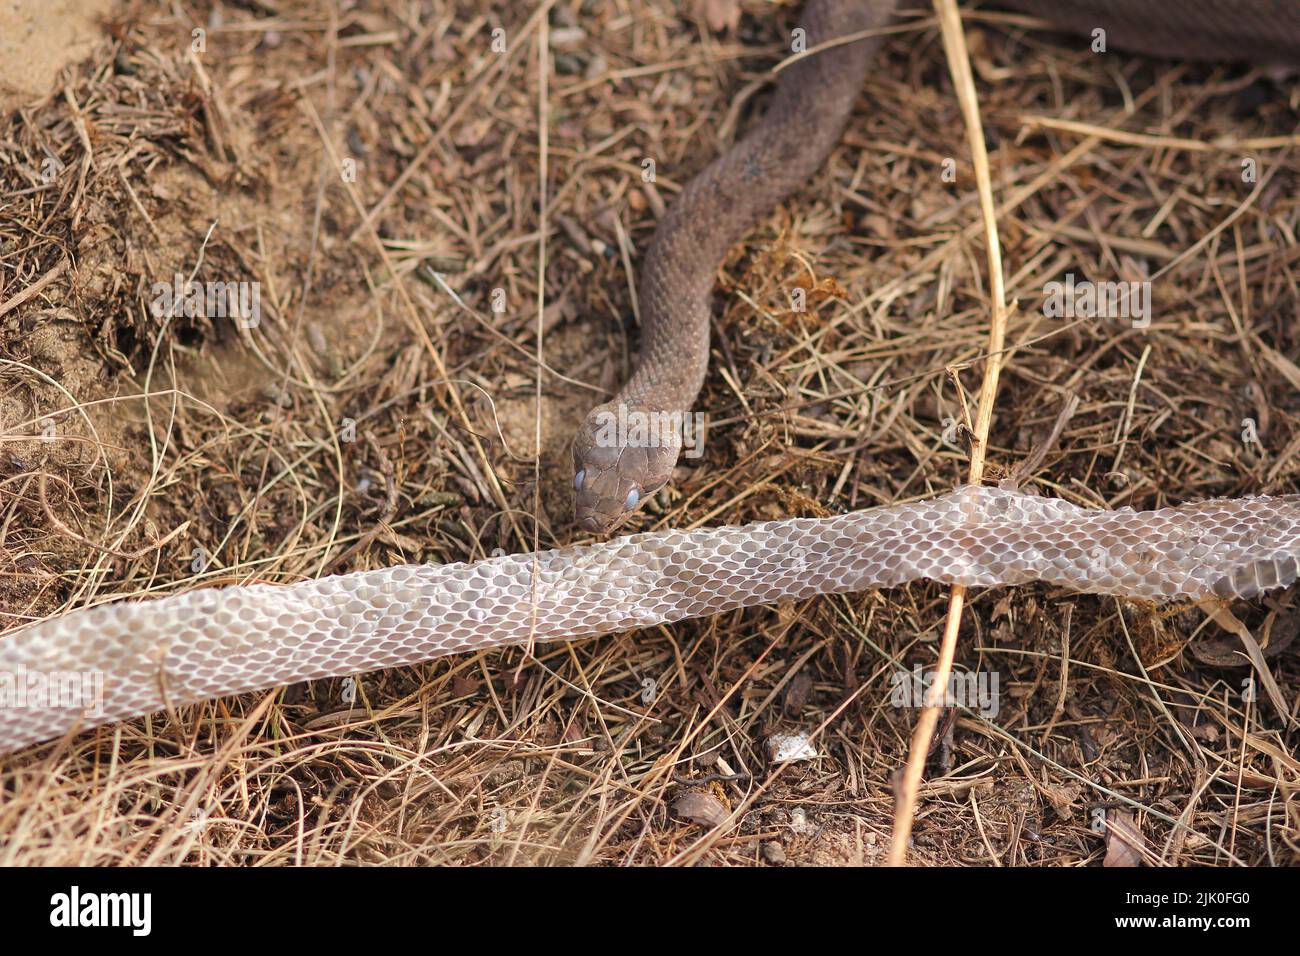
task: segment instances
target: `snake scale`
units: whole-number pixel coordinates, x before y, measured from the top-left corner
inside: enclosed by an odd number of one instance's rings
[[[1251,595],[1294,582],[1300,572],[1300,495],[1212,501],[1148,512],[1088,509],[1003,488],[964,487],[936,499],[817,519],[791,519],[743,526],[639,534],[594,544],[459,564],[402,566],[328,577],[284,587],[261,585],[198,590],[145,602],[123,602],[71,612],[0,638],[0,749],[10,750],[68,732],[220,696],[525,642],[570,639],[821,594],[891,586],[922,578],[971,586],[1047,581],[1083,591],[1157,600]],[[622,392],[588,416],[574,441],[576,520],[592,533],[610,531],[670,479],[681,441],[612,444],[598,439],[599,414],[620,408],[667,415],[691,409],[705,377],[709,347],[709,302],[715,269],[731,244],[819,168],[841,135],[880,38],[874,35],[841,44],[827,41],[884,27],[892,15],[893,0],[811,0],[800,17],[810,52],[781,72],[764,119],[689,184],[657,229],[641,270],[642,350]],[[1085,33],[1102,26],[1116,45],[1165,56],[1300,63],[1300,4],[1286,0],[1187,0],[1177,6],[1133,0],[1021,0],[1010,5]]]

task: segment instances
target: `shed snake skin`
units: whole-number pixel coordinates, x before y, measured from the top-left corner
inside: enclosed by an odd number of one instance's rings
[[[562,640],[648,626],[785,600],[898,585],[921,578],[969,586],[1011,585],[1038,580],[1089,592],[1160,601],[1250,595],[1295,582],[1300,571],[1300,495],[1209,501],[1149,512],[1089,509],[1004,488],[964,487],[935,499],[822,518],[791,519],[734,527],[638,534],[600,543],[461,564],[403,566],[322,578],[289,586],[256,585],[198,590],[150,601],[112,604],[73,612],[0,638],[0,750],[10,750],[69,732],[221,696],[526,642]],[[874,39],[817,52],[783,72],[768,117],[755,130],[693,182],[661,226],[645,261],[643,349],[635,373],[615,401],[663,410],[690,408],[703,380],[708,350],[708,298],[717,261],[758,216],[810,176],[836,142],[864,78]],[[1300,61],[1300,14],[1284,0],[1192,1],[1180,8],[1178,34],[1184,55],[1279,53]],[[605,531],[668,479],[678,449],[609,449],[585,439],[586,427],[575,442],[578,518],[585,528]],[[803,19],[810,45],[885,23],[890,3],[835,0],[810,4]],[[1076,28],[1139,5],[1115,0],[1073,5]],[[1158,24],[1135,33],[1133,45],[1158,43]],[[1029,1],[1018,5],[1048,13],[1054,5]]]

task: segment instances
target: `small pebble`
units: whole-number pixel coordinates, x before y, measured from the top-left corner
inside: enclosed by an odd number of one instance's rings
[[[764,844],[762,850],[762,854],[765,861],[770,864],[778,866],[786,863],[786,855],[783,848],[780,843],[773,841]]]

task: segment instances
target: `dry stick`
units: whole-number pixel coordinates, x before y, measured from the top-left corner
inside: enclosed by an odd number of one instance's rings
[[[1061,652],[1059,686],[1058,693],[1051,717],[1041,736],[1042,742],[1046,744],[1060,716],[1064,713],[1068,686],[1071,637],[1071,623],[1074,604],[1068,602],[1063,609],[1063,619],[1061,627]]]
[[[540,17],[538,27],[538,187],[539,191],[538,268],[536,295],[535,349],[537,357],[535,372],[536,399],[534,429],[534,524],[533,547],[534,557],[532,627],[535,631],[537,614],[537,558],[541,518],[540,499],[540,477],[542,450],[542,396],[545,318],[545,284],[547,264],[547,222],[549,163],[549,72],[550,64],[549,41],[549,23],[546,17]],[[528,657],[532,657],[532,636],[531,633]]]
[[[1300,135],[1287,135],[1270,137],[1239,139],[1228,137],[1209,142],[1188,139],[1105,128],[1092,124],[1039,115],[1023,114],[1017,118],[1022,124],[1094,137],[1111,142],[1150,148],[1161,148],[1192,152],[1227,152],[1235,154],[1300,146]]]
[[[966,125],[986,238],[992,312],[987,361],[982,382],[969,473],[969,482],[976,485],[982,480],[987,441],[998,383],[1007,321],[1004,280],[987,152],[968,53],[955,0],[934,0],[950,71]],[[934,680],[927,703],[919,718],[897,800],[888,863],[896,867],[904,864],[921,777],[954,659],[957,633],[967,588],[957,585],[952,588],[944,636]]]
[[[65,270],[68,264],[68,259],[63,259],[55,266],[35,281],[8,299],[0,303],[0,317],[39,293]]]
[[[188,529],[190,523],[188,519],[162,538],[135,551],[125,552],[96,542],[81,534],[61,520],[54,512],[48,498],[47,483],[48,474],[42,470],[38,475],[38,489],[40,503],[46,519],[62,534],[99,553],[127,561],[134,561],[160,549]]]
[[[773,67],[772,74],[776,75],[796,63],[829,49],[853,43],[867,38],[927,30],[936,24],[932,19],[918,19],[859,31],[839,36],[806,49],[787,57]]]
[[[539,598],[539,568],[538,559],[541,517],[540,500],[540,477],[542,450],[542,377],[545,300],[545,282],[547,263],[547,226],[549,118],[549,20],[541,16],[537,29],[538,85],[538,182],[539,194],[538,265],[536,299],[535,386],[536,394],[534,434],[533,545],[531,575],[531,606],[529,639],[514,677],[518,680],[526,661],[532,659],[537,625]],[[528,818],[526,818],[510,851],[507,865],[514,865],[528,830]],[[530,816],[537,813],[544,786],[537,786],[530,809]],[[549,763],[542,780],[551,768]]]

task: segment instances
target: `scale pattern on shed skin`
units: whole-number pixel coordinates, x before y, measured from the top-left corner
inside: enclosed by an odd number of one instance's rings
[[[200,590],[148,602],[115,604],[74,612],[0,640],[0,689],[6,673],[99,672],[104,678],[103,709],[79,723],[87,727],[211,698],[323,677],[340,676],[528,641],[550,641],[638,628],[784,600],[898,585],[921,578],[970,586],[1009,585],[1039,580],[1083,591],[1154,600],[1250,595],[1295,581],[1300,570],[1300,496],[1211,501],[1151,512],[1101,511],[998,488],[966,487],[936,499],[825,518],[774,521],[743,526],[640,534],[591,545],[440,566],[413,565],[335,576],[286,587],[263,585]],[[0,707],[0,751],[57,736],[78,725],[79,709]]]

